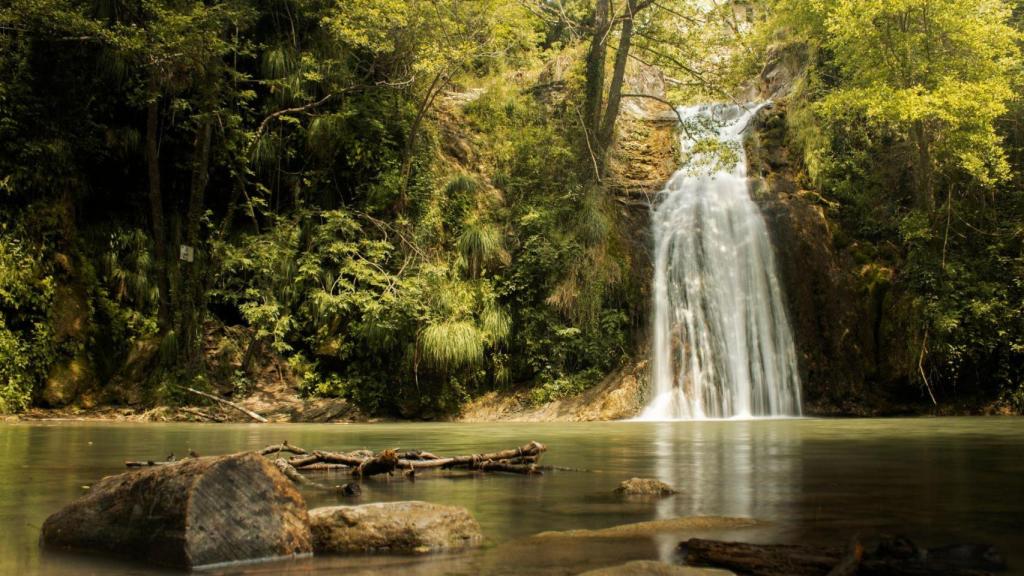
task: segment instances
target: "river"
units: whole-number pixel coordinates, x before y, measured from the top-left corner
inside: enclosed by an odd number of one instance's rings
[[[102,476],[122,472],[125,459],[161,459],[171,452],[181,455],[191,448],[204,455],[253,449],[284,440],[303,447],[340,449],[402,447],[451,454],[506,448],[536,440],[549,445],[543,463],[587,470],[549,472],[541,477],[453,473],[423,474],[415,483],[399,479],[366,481],[361,502],[414,499],[467,506],[481,523],[487,541],[484,549],[466,554],[417,557],[318,558],[231,568],[213,574],[264,574],[389,573],[424,574],[533,573],[568,574],[636,558],[669,558],[678,539],[696,535],[751,541],[845,544],[853,534],[902,533],[927,546],[961,541],[995,543],[1018,574],[1024,574],[1024,418],[923,418],[913,419],[823,420],[818,419],[675,422],[435,424],[230,425],[53,422],[0,424],[0,574],[149,574],[162,573],[133,563],[39,550],[39,529],[45,518]],[[623,523],[691,515],[740,516],[765,521],[753,528],[685,533],[610,541],[525,539],[541,531],[607,527]],[[658,501],[625,501],[607,496],[619,481],[633,476],[656,477],[674,484],[681,494]],[[336,504],[335,496],[306,492],[310,506]]]

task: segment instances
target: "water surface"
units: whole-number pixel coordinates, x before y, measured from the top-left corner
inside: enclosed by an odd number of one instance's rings
[[[695,535],[768,542],[844,543],[855,533],[869,535],[881,532],[905,534],[928,546],[954,542],[991,542],[1000,547],[1018,573],[1024,574],[1024,418],[946,418],[903,420],[785,420],[684,422],[303,425],[111,424],[103,423],[20,423],[0,425],[0,574],[156,574],[144,566],[76,555],[44,552],[37,547],[39,528],[45,518],[102,476],[122,472],[124,459],[161,459],[172,451],[181,456],[189,447],[204,455],[259,448],[286,439],[299,447],[340,449],[401,447],[454,455],[510,447],[535,439],[550,446],[544,463],[591,470],[587,472],[550,472],[541,477],[452,473],[424,475],[416,482],[375,480],[365,482],[362,502],[414,499],[467,506],[481,523],[488,543],[482,551],[452,556],[311,559],[222,570],[228,574],[325,573],[500,574],[517,572],[567,574],[635,558],[668,558],[679,539]],[[607,527],[623,523],[690,515],[741,516],[767,521],[758,528],[600,542],[524,539],[541,531]],[[682,493],[660,501],[624,501],[606,496],[620,481],[631,476],[653,476],[674,484]],[[306,492],[310,506],[335,504],[335,496]]]

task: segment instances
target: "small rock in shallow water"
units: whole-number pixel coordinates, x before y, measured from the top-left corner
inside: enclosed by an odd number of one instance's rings
[[[678,493],[673,487],[665,483],[655,479],[645,478],[633,478],[624,481],[615,489],[615,493],[623,495],[635,495],[666,496]]]
[[[717,569],[682,566],[653,561],[634,561],[623,564],[584,572],[579,576],[736,576],[733,572]]]
[[[362,491],[360,485],[355,483],[347,483],[337,487],[338,491],[340,495],[349,497],[360,496]]]
[[[710,530],[737,529],[755,526],[760,522],[750,518],[710,517],[682,517],[619,525],[597,530],[586,530],[550,531],[537,534],[532,538],[579,538],[612,539],[647,537],[663,534],[682,534]]]
[[[358,506],[340,506],[314,509],[309,513],[315,553],[359,553],[379,551],[425,553],[466,548],[479,545],[483,539],[479,524],[465,508],[415,501],[365,504]]]

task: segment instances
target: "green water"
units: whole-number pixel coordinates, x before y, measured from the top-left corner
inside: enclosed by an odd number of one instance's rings
[[[482,550],[466,554],[423,557],[320,558],[233,568],[219,574],[271,574],[384,573],[423,574],[534,573],[567,574],[631,559],[669,557],[678,539],[696,535],[753,541],[843,544],[854,534],[900,533],[928,546],[959,541],[996,543],[1017,573],[1024,573],[1024,418],[952,418],[900,420],[781,420],[725,422],[537,424],[202,425],[170,424],[21,423],[0,425],[0,574],[152,574],[154,569],[100,558],[41,551],[36,543],[43,520],[104,475],[122,472],[124,459],[160,459],[172,451],[181,456],[189,447],[204,455],[258,448],[286,439],[299,447],[341,449],[400,447],[452,454],[507,448],[535,439],[549,445],[546,464],[589,469],[585,472],[551,472],[539,478],[504,475],[424,474],[414,484],[400,479],[366,481],[362,502],[415,499],[466,506],[481,523],[487,542]],[[741,516],[766,521],[758,527],[728,532],[707,531],[613,541],[524,539],[540,531],[606,527],[623,523],[690,515]],[[606,496],[620,481],[631,476],[654,476],[677,486],[681,494],[661,501],[622,501]],[[306,492],[310,507],[336,503],[335,497]]]

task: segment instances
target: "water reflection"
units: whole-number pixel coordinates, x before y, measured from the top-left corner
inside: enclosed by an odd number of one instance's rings
[[[123,471],[123,460],[155,458],[192,448],[205,455],[262,447],[286,439],[298,446],[338,449],[394,447],[427,449],[446,454],[501,449],[535,439],[550,445],[544,463],[590,470],[586,472],[551,472],[539,478],[508,475],[481,476],[459,472],[423,476],[412,484],[399,477],[365,482],[363,502],[418,499],[468,507],[480,522],[488,544],[484,550],[463,555],[415,560],[404,558],[334,558],[232,570],[231,574],[319,573],[402,570],[419,574],[509,574],[519,572],[569,574],[627,559],[670,557],[679,540],[698,535],[761,541],[845,543],[855,531],[899,531],[930,545],[959,541],[992,542],[1002,549],[1013,567],[1024,564],[1024,419],[801,420],[572,424],[432,424],[249,426],[60,424],[0,426],[0,574],[155,574],[149,568],[97,559],[39,553],[37,542],[42,520],[102,476]],[[757,529],[709,534],[695,532],[619,540],[540,540],[527,537],[548,530],[599,529],[625,523],[694,515],[750,517],[770,521]],[[617,499],[610,494],[618,482],[633,476],[659,478],[681,491],[673,497],[654,500]],[[332,495],[310,492],[305,496],[312,507],[339,503]]]
[[[772,518],[776,511],[772,509],[776,503],[798,496],[801,491],[802,465],[802,436],[791,427],[779,425],[771,421],[743,420],[744,421],[685,423],[662,422],[653,424],[654,459],[659,464],[654,477],[674,487],[681,492],[674,497],[660,499],[655,505],[655,517],[661,519],[697,515]],[[673,534],[658,538],[659,557],[666,561],[671,559],[679,541]],[[787,478],[787,482],[771,481],[778,478]]]

